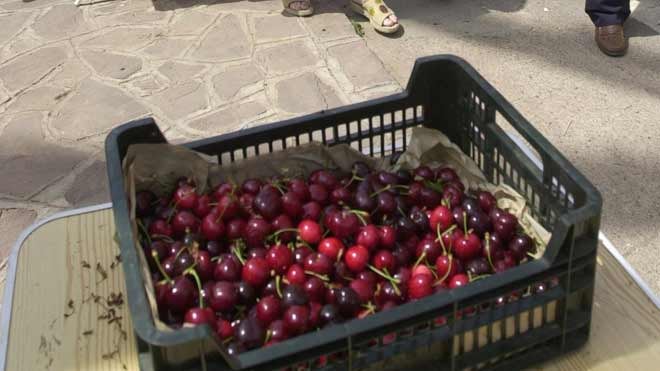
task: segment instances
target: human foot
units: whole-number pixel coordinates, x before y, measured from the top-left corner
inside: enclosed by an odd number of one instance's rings
[[[383,0],[350,0],[350,5],[353,10],[369,19],[371,24],[377,31],[388,34],[396,32],[400,27],[397,17],[391,9],[385,4]]]

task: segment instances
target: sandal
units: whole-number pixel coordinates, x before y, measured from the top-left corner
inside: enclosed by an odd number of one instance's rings
[[[314,10],[310,0],[282,0],[284,7],[284,11],[292,15],[300,17],[309,16],[313,14]],[[297,10],[290,7],[291,4],[296,2],[306,3],[310,6],[306,9],[302,10]]]
[[[372,26],[378,31],[382,33],[388,34],[396,32],[400,28],[400,24],[398,22],[391,26],[386,26],[382,23],[390,16],[395,14],[382,0],[349,0],[352,10],[359,14],[360,14],[369,19]]]

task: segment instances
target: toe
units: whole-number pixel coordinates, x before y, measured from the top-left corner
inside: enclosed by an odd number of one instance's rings
[[[392,15],[391,15],[384,19],[383,24],[386,27],[391,27],[397,24],[398,23],[398,19],[396,16]]]

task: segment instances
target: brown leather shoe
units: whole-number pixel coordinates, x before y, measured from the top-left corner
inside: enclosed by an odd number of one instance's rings
[[[610,56],[624,56],[628,47],[628,42],[624,35],[623,29],[623,25],[608,25],[610,26],[596,27],[595,32],[595,40],[601,51]]]

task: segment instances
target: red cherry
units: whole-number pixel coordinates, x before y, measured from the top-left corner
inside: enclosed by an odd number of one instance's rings
[[[304,269],[321,275],[327,275],[331,273],[333,269],[333,262],[326,255],[314,252],[306,256],[304,264]]]
[[[206,324],[215,330],[217,320],[215,314],[212,309],[208,308],[209,307],[203,308],[195,307],[189,309],[186,313],[184,317],[184,324],[195,325],[199,325]]]
[[[379,245],[380,241],[380,234],[378,229],[375,225],[369,224],[370,225],[363,226],[358,233],[356,243],[365,247],[370,251],[375,249]]]
[[[320,204],[314,201],[306,202],[303,206],[303,211],[301,217],[303,219],[318,220],[320,217],[322,210]]]
[[[477,198],[479,202],[480,208],[486,213],[490,213],[493,208],[497,206],[497,201],[493,195],[489,192],[485,191],[481,191],[477,193]]]
[[[425,274],[417,274],[412,277],[408,284],[408,295],[411,300],[421,299],[422,298],[430,295],[433,293],[433,289],[432,285],[433,281],[433,277]]]
[[[217,207],[214,210],[217,216],[226,221],[231,219],[237,216],[240,209],[240,205],[235,195],[231,194],[226,194],[219,199]]]
[[[244,236],[249,247],[263,247],[265,238],[270,234],[271,230],[271,224],[262,218],[258,217],[251,217],[248,221],[245,227]]]
[[[429,219],[429,224],[432,232],[436,232],[439,225],[440,231],[444,231],[450,227],[453,223],[453,216],[451,210],[444,206],[438,206],[433,210]]]
[[[453,289],[467,285],[469,282],[469,277],[465,274],[456,274],[450,279],[449,284],[449,289]]]
[[[325,238],[319,242],[317,249],[320,253],[325,255],[332,260],[336,262],[340,252],[344,249],[344,244],[337,238],[333,237]]]
[[[322,231],[320,225],[314,221],[306,219],[300,222],[298,226],[298,232],[300,239],[310,244],[317,244],[320,240],[322,235]]]
[[[382,271],[386,271],[392,273],[396,268],[396,260],[393,255],[389,250],[378,250],[372,258],[372,265],[376,268]]]
[[[183,184],[177,189],[174,194],[174,198],[175,204],[178,209],[190,209],[194,208],[197,200],[197,195],[193,186],[187,184]]]
[[[224,234],[225,228],[224,224],[215,213],[210,213],[205,216],[202,221],[201,227],[201,231],[204,236],[207,240],[217,240],[221,238]]]
[[[423,254],[425,254],[426,260],[431,263],[435,261],[442,253],[442,249],[441,245],[432,238],[425,238],[419,242],[416,248],[416,256],[419,257]]]
[[[234,330],[230,322],[225,319],[219,319],[217,322],[216,326],[217,330],[217,333],[221,340],[224,340],[234,336]]]
[[[303,287],[310,301],[316,302],[320,302],[324,300],[326,293],[325,286],[322,280],[317,277],[313,276],[309,276],[305,282]]]
[[[280,214],[280,215],[274,218],[271,223],[273,230],[278,231],[285,229],[293,229],[293,223],[288,215],[284,214]],[[295,238],[293,233],[288,231],[279,234],[279,239],[284,242],[288,242]]]
[[[293,285],[297,285],[301,286],[305,283],[306,279],[306,274],[305,276],[304,270],[301,266],[297,264],[293,264],[288,269],[286,274],[286,278],[289,283]]]
[[[240,218],[236,218],[228,221],[225,226],[226,231],[226,235],[229,240],[233,240],[238,239],[243,237],[245,231],[246,223],[245,219]]]
[[[303,204],[300,198],[296,193],[290,191],[286,193],[281,197],[283,211],[291,218],[297,218],[302,215],[303,211]]]
[[[349,248],[344,256],[344,260],[348,268],[352,271],[357,273],[365,269],[369,261],[369,253],[367,249],[363,246],[359,245],[355,245]]]
[[[201,218],[205,217],[208,213],[210,213],[212,208],[210,205],[210,200],[211,200],[210,196],[206,195],[201,195],[203,196],[198,197],[195,204],[193,211],[197,217]]]
[[[463,235],[454,240],[453,250],[456,256],[463,261],[467,261],[471,260],[475,258],[481,254],[481,242],[479,238],[473,233],[468,233],[467,235]]]
[[[200,221],[194,214],[186,210],[182,210],[177,212],[172,219],[172,230],[175,234],[173,235],[182,236],[189,231],[195,234],[199,228]]]
[[[271,269],[275,271],[278,274],[284,274],[293,263],[294,261],[293,253],[291,251],[287,246],[280,244],[272,247],[267,251],[266,259]]]
[[[263,326],[267,326],[274,321],[280,317],[281,311],[281,304],[279,299],[273,296],[268,296],[261,299],[257,304],[257,317],[260,322]]]
[[[394,247],[396,242],[396,232],[395,228],[388,226],[381,226],[379,229],[379,236],[380,244],[382,247],[390,249]]]
[[[289,335],[282,320],[276,320],[272,322],[269,327],[268,331],[271,335],[271,340],[278,341],[283,341],[289,338]]]
[[[413,268],[411,275],[412,276],[423,275],[427,275],[433,279],[434,277],[433,272],[426,265],[422,264],[421,264]]]
[[[436,272],[440,279],[441,278],[447,279],[458,273],[459,269],[458,263],[457,259],[450,255],[444,255],[438,257],[435,262]]]
[[[228,312],[233,310],[238,300],[238,296],[236,288],[233,283],[225,281],[220,281],[215,283],[211,290],[211,294],[209,300],[209,304],[212,309],[217,312]]]
[[[299,334],[303,333],[308,330],[309,323],[309,319],[310,311],[308,306],[298,305],[293,305],[286,310],[283,316],[283,320],[285,327],[289,333],[294,334]]]
[[[358,279],[354,279],[356,280],[351,281],[349,285],[358,295],[362,303],[367,303],[372,299],[374,292],[374,285],[370,282],[366,280]]]
[[[171,226],[164,220],[160,219],[157,219],[149,225],[149,233],[151,237],[153,237],[158,235],[171,237],[173,233]]]
[[[265,258],[252,258],[247,261],[243,267],[241,276],[242,280],[256,288],[259,288],[265,285],[270,277],[269,272],[269,267],[268,263]]]
[[[320,322],[320,312],[322,308],[321,304],[317,302],[310,302],[309,305],[310,314],[309,315],[309,328],[317,328]]]
[[[299,198],[301,202],[306,202],[310,199],[310,194],[308,186],[304,180],[299,178],[295,178],[290,181],[288,185],[289,191],[296,194]]]
[[[309,186],[310,198],[311,200],[316,202],[322,205],[326,205],[329,201],[329,195],[327,189],[323,185],[319,184],[312,184]]]
[[[210,280],[213,276],[214,271],[215,267],[215,263],[211,261],[211,256],[208,251],[202,250],[197,252],[195,259],[196,264],[195,269],[198,274],[202,282]]]

